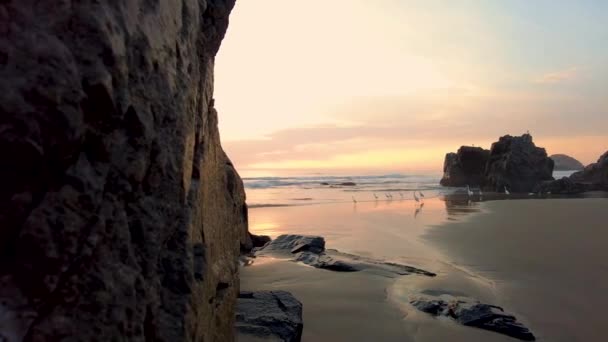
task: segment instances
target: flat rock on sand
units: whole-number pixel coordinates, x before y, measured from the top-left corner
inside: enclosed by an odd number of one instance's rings
[[[287,257],[295,261],[302,262],[310,266],[322,269],[339,272],[355,272],[363,270],[368,270],[379,275],[390,277],[412,274],[418,274],[428,276],[435,276],[434,273],[423,270],[413,267],[359,256],[340,252],[336,250],[326,250],[324,237],[317,236],[293,235],[281,235],[266,245],[255,253],[256,256],[270,256]]]
[[[411,300],[411,304],[419,310],[435,316],[443,316],[452,318],[457,322],[463,325],[482,329],[492,331],[526,341],[535,341],[535,337],[528,328],[516,320],[515,316],[505,313],[501,307],[481,303],[474,301],[466,301],[458,299],[445,300],[437,298],[427,297],[422,297]]]

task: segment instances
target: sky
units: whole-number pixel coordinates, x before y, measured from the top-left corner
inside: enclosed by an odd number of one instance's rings
[[[504,134],[518,135],[530,131],[537,146],[545,147],[548,153],[567,153],[586,164],[596,161],[608,146],[608,1],[596,0],[557,1],[547,0],[238,0],[231,16],[228,32],[216,59],[215,94],[223,146],[241,174],[274,175],[287,172],[304,174],[312,172],[343,173],[441,171],[445,154],[465,145],[488,147]]]

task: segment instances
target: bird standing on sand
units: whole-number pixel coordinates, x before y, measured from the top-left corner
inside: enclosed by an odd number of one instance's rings
[[[374,197],[377,201],[378,197],[374,192],[373,194]]]
[[[354,197],[353,195],[352,197],[353,203],[355,203],[356,205],[357,202],[355,198]]]
[[[388,199],[391,197],[387,194],[389,193],[385,193],[385,197]]]
[[[467,190],[467,194],[469,197],[474,195],[473,191],[472,191],[469,186],[468,184],[466,188]]]
[[[413,194],[414,199],[416,202],[420,202],[420,200],[416,194],[416,191],[414,191]]]
[[[421,198],[424,198],[426,196],[420,191],[419,190],[419,194]]]
[[[506,195],[510,195],[510,191],[508,190],[506,186],[504,186],[504,192]]]

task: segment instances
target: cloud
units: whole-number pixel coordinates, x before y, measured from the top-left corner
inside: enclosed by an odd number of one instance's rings
[[[565,82],[573,80],[579,77],[579,67],[570,67],[570,68],[562,70],[550,72],[545,74],[541,75],[533,80],[533,83],[542,84],[552,84]]]
[[[595,115],[598,111],[608,112],[607,108],[573,96],[541,96],[526,92],[506,94],[502,93],[468,97],[464,91],[451,90],[422,96],[400,97],[372,97],[358,100],[337,109],[332,117],[337,123],[291,127],[277,130],[260,138],[224,141],[225,148],[237,166],[243,169],[266,168],[328,168],[348,167],[396,169],[405,168],[415,164],[417,169],[440,168],[445,153],[455,150],[464,143],[487,147],[500,136],[506,134],[520,134],[530,129],[540,146],[551,137],[603,135],[602,127],[608,124],[608,117]]]

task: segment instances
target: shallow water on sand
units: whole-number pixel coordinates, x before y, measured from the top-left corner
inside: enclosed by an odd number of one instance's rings
[[[349,274],[320,270],[286,261],[263,258],[258,258],[253,265],[242,269],[242,290],[282,289],[293,292],[304,304],[304,341],[368,341],[375,338],[384,341],[432,341],[436,338],[449,337],[453,341],[481,340],[492,341],[503,341],[504,337],[479,330],[465,329],[448,321],[439,321],[411,310],[407,301],[407,290],[418,285],[427,286],[414,281],[423,281],[431,278],[412,275],[393,280],[364,272]],[[432,198],[420,203],[410,200],[392,200],[351,203],[335,203],[320,205],[258,208],[250,210],[250,230],[255,234],[269,235],[273,238],[282,234],[295,234],[318,235],[325,237],[327,247],[345,252],[418,267],[439,273],[438,277],[432,279],[447,279],[454,284],[470,284],[469,275],[461,270],[452,269],[438,250],[425,243],[423,237],[431,227],[454,220],[460,221],[466,219],[466,214],[480,211],[478,202]]]

